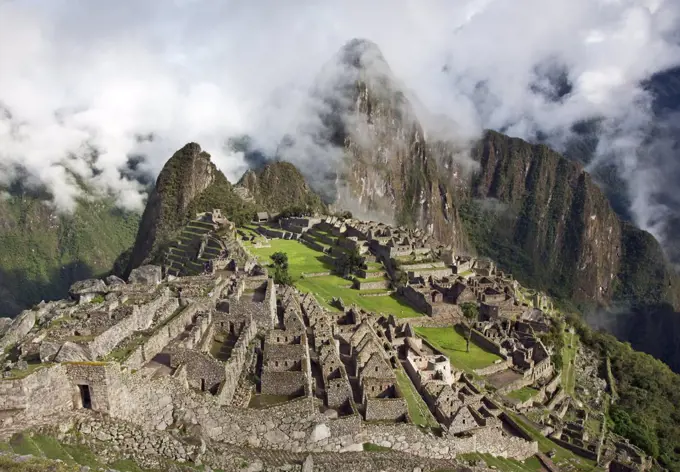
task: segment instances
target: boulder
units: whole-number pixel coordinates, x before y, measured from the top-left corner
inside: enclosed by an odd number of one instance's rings
[[[161,267],[152,265],[145,265],[132,270],[128,278],[128,283],[135,284],[151,284],[156,285],[160,283],[162,279]]]
[[[81,346],[72,342],[66,341],[62,346],[58,353],[54,359],[57,362],[68,362],[89,361],[90,359],[88,354],[85,349]]]
[[[103,294],[109,291],[108,290],[103,280],[97,279],[88,279],[84,280],[78,281],[71,285],[69,290],[69,294],[74,298],[79,299],[82,295],[97,294]]]
[[[59,351],[61,344],[51,341],[45,341],[40,344],[39,354],[41,362],[48,362],[52,361]]]
[[[110,275],[104,279],[107,286],[114,286],[125,285],[125,281],[119,277],[118,277],[114,275]]]
[[[22,359],[17,362],[15,368],[19,370],[26,370],[28,369],[28,365],[27,361]]]
[[[313,459],[311,455],[308,455],[303,463],[302,468],[302,472],[313,472],[314,468],[314,464]]]
[[[310,444],[316,442],[329,438],[331,434],[330,430],[326,424],[321,423],[316,425],[312,431],[309,440]]]

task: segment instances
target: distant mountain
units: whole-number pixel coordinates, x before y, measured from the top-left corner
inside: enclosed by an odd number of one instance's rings
[[[0,198],[0,301],[0,316],[12,316],[42,300],[52,300],[66,297],[69,286],[75,281],[95,276],[100,276],[109,272],[116,258],[132,244],[140,215],[119,210],[112,199],[96,198],[80,201],[72,214],[60,213],[50,205],[48,196],[20,190],[6,194],[5,198]]]
[[[411,103],[401,89],[377,46],[367,40],[353,40],[346,45],[318,79],[317,95],[326,105],[326,111],[321,118],[325,128],[323,137],[332,145],[343,150],[344,159],[326,163],[332,168],[325,172],[334,176],[334,197],[337,204],[350,209],[360,215],[386,220],[401,225],[429,228],[437,238],[460,248],[467,246],[462,232],[457,207],[456,184],[465,182],[462,175],[457,176],[451,165],[455,165],[456,146],[448,142],[428,138]]]
[[[280,161],[265,162],[260,168],[247,170],[235,187],[235,191],[247,200],[249,200],[270,212],[278,212],[291,207],[303,207],[313,212],[323,213],[329,211],[319,195],[310,188],[301,172],[291,163]]]

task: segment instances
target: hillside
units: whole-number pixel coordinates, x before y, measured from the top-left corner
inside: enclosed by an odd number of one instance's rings
[[[593,302],[605,305],[614,300],[640,304],[667,302],[673,305],[677,303],[678,282],[657,241],[649,234],[620,219],[613,210],[605,195],[578,163],[570,161],[543,145],[533,145],[489,130],[473,151],[473,155],[481,164],[480,172],[473,178],[471,198],[464,206],[464,222],[477,251],[494,258],[520,278],[530,281],[532,286],[551,291],[554,295],[579,302]]]
[[[72,215],[58,212],[37,195],[17,193],[0,200],[0,298],[3,302],[0,311],[1,316],[12,316],[42,300],[52,300],[64,297],[73,282],[85,278],[104,275],[109,272],[116,258],[133,243],[140,215],[116,209],[114,201],[106,199],[79,202]]]
[[[301,172],[291,163],[280,161],[274,161],[264,164],[260,169],[250,169],[244,174],[235,187],[237,192],[241,191],[255,203],[270,212],[279,212],[286,208],[296,206],[305,208],[312,212],[323,212],[327,209],[320,197],[310,188]]]
[[[221,208],[227,217],[241,223],[249,221],[255,210],[254,206],[242,200],[235,192],[223,173],[217,169],[210,159],[210,155],[202,150],[197,143],[189,143],[175,153],[167,162],[158,176],[155,186],[150,195],[140,223],[135,242],[126,265],[125,275],[129,274],[131,270],[160,256],[159,249],[166,245],[184,224],[195,217],[195,213]]]

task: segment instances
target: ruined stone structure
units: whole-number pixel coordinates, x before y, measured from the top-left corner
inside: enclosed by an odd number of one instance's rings
[[[170,427],[200,429],[203,438],[218,443],[300,452],[329,451],[350,453],[371,442],[419,457],[450,459],[464,452],[482,452],[523,459],[537,453],[537,444],[509,434],[499,426],[498,409],[440,353],[428,352],[410,328],[351,306],[336,313],[323,308],[312,294],[302,294],[293,288],[276,286],[241,243],[223,240],[223,257],[230,260],[222,268],[189,275],[157,267],[147,266],[134,272],[127,283],[119,279],[80,283],[71,290],[72,299],[42,304],[14,319],[3,338],[5,372],[0,383],[0,436],[26,427],[60,421],[74,414],[91,411],[153,431],[163,431]],[[407,232],[380,225],[330,219],[285,221],[287,232],[320,230],[347,235],[372,258],[369,240],[378,242],[391,254],[408,245],[414,254],[420,243],[404,239]],[[409,407],[397,380],[397,372],[404,368],[423,400],[446,429],[442,435],[430,435],[411,422]],[[217,210],[196,218],[207,225],[229,225]],[[207,246],[199,249],[196,257],[209,252]],[[406,348],[405,365],[400,352]],[[444,297],[444,286],[436,291]]]

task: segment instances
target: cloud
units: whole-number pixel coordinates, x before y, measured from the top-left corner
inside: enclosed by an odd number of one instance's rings
[[[319,144],[320,104],[308,94],[323,67],[347,40],[358,37],[374,40],[409,96],[417,96],[416,111],[428,110],[426,121],[431,131],[465,140],[478,135],[483,128],[501,129],[512,135],[532,139],[543,134],[558,150],[567,146],[574,123],[601,117],[601,135],[592,166],[614,162],[627,182],[631,211],[637,223],[664,238],[664,219],[672,204],[652,197],[656,176],[664,174],[664,166],[676,165],[666,158],[647,159],[640,149],[649,149],[647,133],[652,115],[650,95],[639,85],[646,77],[680,63],[680,4],[671,0],[429,0],[316,2],[309,0],[243,2],[196,0],[122,0],[118,2],[70,2],[62,0],[13,0],[0,3],[0,183],[12,180],[19,168],[50,190],[58,207],[69,210],[80,193],[78,181],[115,196],[125,208],[142,208],[145,187],[135,176],[157,173],[172,152],[190,140],[199,142],[233,181],[248,167],[242,153],[230,151],[227,140],[246,133],[264,150],[313,167],[318,162],[338,159],[337,149]],[[295,146],[280,146],[284,135],[293,136]],[[132,156],[134,173],[127,167]],[[655,145],[658,152],[669,146]]]

